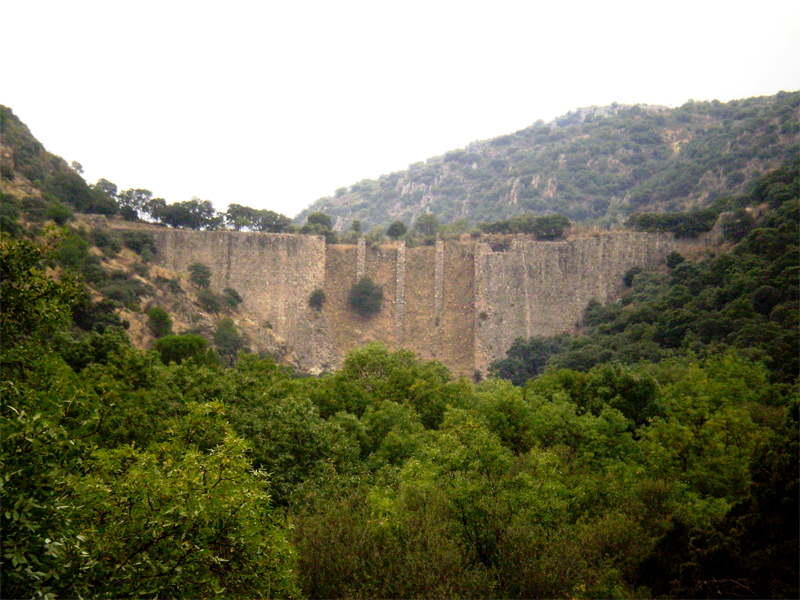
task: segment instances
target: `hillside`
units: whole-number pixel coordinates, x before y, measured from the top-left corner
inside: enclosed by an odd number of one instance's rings
[[[639,209],[664,208],[660,214],[642,212],[626,223],[644,231],[609,231],[580,226],[536,233],[531,215],[503,220],[463,236],[417,231],[387,243],[354,231],[337,239],[326,214],[317,214],[299,233],[278,215],[234,205],[221,215],[200,199],[169,205],[142,189],[122,191],[104,179],[89,187],[76,164],[69,167],[48,154],[4,108],[3,190],[0,194],[0,440],[0,477],[3,598],[231,597],[235,598],[798,598],[798,474],[799,156],[789,157],[730,197],[711,190],[691,212],[647,197]],[[376,312],[360,312],[351,299],[366,276],[383,293]],[[754,173],[778,159],[767,154],[744,161]],[[706,165],[701,151],[682,166]]]
[[[370,245],[367,274],[380,284],[388,296],[382,313],[365,323],[352,318],[346,302],[356,262],[355,232],[339,238],[347,243],[337,250],[327,214],[300,229],[300,233],[323,234],[328,243],[311,258],[290,266],[281,242],[274,242],[275,253],[262,252],[273,243],[237,231],[288,233],[296,231],[284,216],[232,204],[226,213],[216,213],[209,201],[192,200],[169,205],[142,189],[118,192],[115,185],[103,179],[91,186],[82,179],[80,167],[49,154],[11,110],[2,106],[3,190],[0,205],[1,228],[14,236],[39,237],[46,222],[69,226],[70,236],[60,242],[59,264],[85,277],[84,299],[75,309],[75,324],[86,332],[124,324],[134,345],[151,349],[160,335],[151,326],[150,310],[167,310],[175,334],[198,334],[212,344],[222,321],[230,318],[243,336],[238,345],[315,372],[339,365],[350,348],[370,340],[412,349],[424,358],[438,358],[457,374],[485,373],[490,361],[501,359],[516,338],[573,331],[588,301],[606,302],[619,297],[624,270],[664,259],[656,241],[635,243],[624,237],[601,239],[596,228],[576,227],[553,236],[486,235],[519,233],[522,220],[501,221],[459,241],[448,235],[444,245],[434,244],[436,230],[405,235],[402,250],[396,243]],[[725,160],[738,170],[725,177],[700,176],[698,185],[712,186],[696,200],[708,210],[637,215],[626,224],[641,231],[692,238],[715,227],[737,240],[755,225],[749,212],[764,200],[719,191],[755,187],[742,173],[756,174],[797,149],[786,144],[798,122],[790,109],[798,93],[726,104],[712,103],[672,111],[661,107],[615,107],[580,110],[548,126],[540,125],[431,160],[425,168],[469,175],[482,173],[483,156],[529,156],[508,169],[545,163],[558,152],[556,178],[626,179],[624,174],[661,170],[660,180],[702,172],[703,166]],[[502,203],[482,219],[499,219],[511,207],[528,211],[538,201],[577,220],[582,200],[566,203],[561,192],[530,199],[536,178],[532,175],[528,186],[516,188],[516,204]],[[685,207],[679,199],[664,200],[675,187],[656,187],[652,181],[624,200],[642,210],[679,210]],[[194,261],[212,269],[212,287],[194,285],[189,268]],[[170,229],[236,230],[223,235],[198,233],[189,252],[187,235],[166,235]],[[315,285],[328,294],[330,301],[323,310],[312,310],[305,304]],[[671,159],[659,163],[655,158],[668,132],[674,141]],[[570,165],[600,152],[591,172]],[[286,236],[287,249],[318,244]],[[503,182],[476,177],[470,184],[476,189]],[[617,175],[602,170],[602,160],[617,165]],[[185,245],[159,247],[160,241],[175,238]],[[648,135],[652,147],[646,157],[641,150]],[[513,149],[527,139],[528,154]],[[406,271],[420,275],[405,285]],[[312,286],[309,273],[324,273]],[[636,152],[643,160],[631,169]],[[495,289],[487,296],[484,288],[491,284]]]
[[[326,245],[322,237],[233,232],[92,230],[93,249],[82,245],[80,224],[57,250],[36,240],[0,234],[0,321],[3,337],[0,401],[2,493],[7,509],[1,513],[3,597],[162,597],[411,598],[798,598],[798,413],[797,396],[798,232],[797,165],[790,163],[760,180],[753,193],[735,201],[754,216],[748,230],[723,228],[723,238],[698,256],[669,254],[664,262],[618,277],[631,288],[619,304],[590,303],[584,314],[585,335],[518,344],[506,376],[522,376],[521,387],[499,379],[455,379],[439,360],[425,362],[406,349],[392,352],[378,342],[349,351],[340,370],[305,378],[267,356],[235,352],[236,328],[223,317],[215,324],[216,355],[198,335],[162,336],[151,353],[135,348],[121,329],[95,320],[91,334],[78,331],[70,322],[87,324],[101,306],[81,302],[81,283],[63,268],[72,267],[96,286],[106,264],[106,296],[135,310],[146,277],[185,295],[188,314],[195,313],[194,298],[210,306],[224,271],[246,268],[254,284],[271,291],[276,281],[254,271],[241,248],[245,242],[260,250],[277,241],[350,255],[368,272],[380,255],[378,246]],[[517,237],[509,251],[487,252],[494,262],[507,263],[514,253],[539,259],[539,264],[484,264],[496,272],[546,283],[569,262],[569,242],[526,242]],[[414,247],[433,269],[414,280],[414,257],[406,256],[404,283],[418,291],[420,278],[433,284],[434,320],[448,321],[448,285],[468,279],[447,269],[449,246],[441,243]],[[222,259],[208,270],[189,268],[188,282],[148,262],[164,248],[158,237],[172,238],[176,252],[194,248]],[[474,286],[512,306],[544,289],[508,290],[508,277],[498,285]],[[289,267],[296,279],[284,283],[302,300],[305,271]],[[169,315],[152,310],[153,334],[168,330]],[[489,305],[477,321],[493,327],[497,312]],[[653,235],[610,232],[597,238]],[[538,368],[550,353],[549,369],[537,374]],[[575,272],[597,279],[579,264]],[[253,288],[240,286],[247,302]],[[328,287],[330,305],[340,303]]]
[[[779,165],[786,158],[797,153],[799,94],[782,92],[774,96],[722,102],[689,102],[676,109],[648,105],[592,107],[575,110],[547,124],[540,121],[515,133],[481,141],[411,165],[408,169],[340,188],[333,197],[320,198],[294,220],[301,224],[311,212],[321,211],[333,216],[336,230],[346,230],[353,220],[360,220],[365,231],[400,219],[409,225],[421,214],[432,213],[444,224],[463,219],[471,223],[491,221],[529,212],[540,215],[558,212],[577,222],[591,222],[607,227],[623,221],[630,213],[641,211],[679,211],[707,205],[718,197],[742,191],[750,180]]]

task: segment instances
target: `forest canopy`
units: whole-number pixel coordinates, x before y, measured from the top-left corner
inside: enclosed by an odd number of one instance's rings
[[[629,293],[619,305],[589,307],[584,336],[520,341],[495,372],[517,383],[491,377],[479,383],[453,378],[443,364],[374,344],[350,351],[340,371],[306,378],[268,357],[241,352],[213,360],[202,337],[165,335],[151,352],[132,347],[123,328],[112,323],[88,333],[71,325],[82,296],[80,282],[58,263],[58,235],[48,231],[39,242],[2,235],[2,401],[3,587],[8,597],[226,596],[335,597],[790,597],[797,594],[798,503],[797,304],[797,201],[767,197],[775,206],[756,221],[733,253],[699,262],[673,260],[671,269],[633,274]],[[224,318],[225,340],[236,334]],[[702,315],[691,320],[675,320],[683,313]]]
[[[576,335],[519,339],[483,381],[454,377],[443,364],[374,343],[350,350],[340,369],[309,377],[267,354],[254,354],[233,317],[247,297],[232,288],[214,289],[218,276],[204,263],[193,263],[187,283],[150,273],[157,246],[151,231],[67,228],[80,210],[179,227],[285,232],[294,227],[280,215],[233,204],[223,216],[200,198],[171,205],[144,189],[119,190],[108,180],[83,185],[79,168],[47,153],[5,107],[0,114],[15,149],[13,164],[3,163],[3,181],[35,181],[37,193],[0,195],[0,473],[3,597],[557,598],[781,598],[798,596],[798,355],[800,301],[798,167],[796,158],[693,211],[639,212],[628,226],[690,237],[719,224],[723,244],[691,256],[672,252],[661,265],[627,272],[619,302],[588,304]],[[653,164],[664,142],[657,129],[658,115],[627,108],[614,114],[615,122],[579,116],[555,127],[538,125],[514,135],[530,140],[564,139],[566,126],[625,127],[625,137],[607,130],[606,141],[630,151],[629,163],[657,175],[657,184],[637,188],[636,202],[696,188],[705,167],[717,160],[703,144],[691,146],[699,166],[673,163],[658,175]],[[767,117],[776,121],[774,136],[798,133],[783,96],[772,101],[682,107],[674,115],[679,122],[702,122],[706,116],[740,122]],[[488,222],[487,228],[557,240],[575,217],[529,212]],[[157,285],[213,316],[213,329],[174,330],[175,316],[155,304],[142,306]],[[488,172],[508,173],[510,159],[469,149],[446,154],[443,163],[479,183]],[[126,314],[144,314],[154,339],[150,349],[135,348]],[[333,217],[320,211],[309,214],[305,232],[336,241]],[[379,310],[383,291],[370,281],[352,308]],[[424,240],[444,230],[433,214],[411,225]],[[327,299],[320,288],[304,300],[318,317]],[[377,194],[385,185],[365,181],[342,193]],[[738,180],[743,167],[736,155],[726,176]],[[598,169],[603,189],[623,183]],[[423,164],[411,168],[434,183],[436,173]],[[513,138],[488,141],[493,149],[511,148]],[[108,268],[123,251],[131,268]],[[558,190],[567,199],[578,179]],[[760,149],[770,159],[778,141]],[[404,220],[391,234],[408,234]]]

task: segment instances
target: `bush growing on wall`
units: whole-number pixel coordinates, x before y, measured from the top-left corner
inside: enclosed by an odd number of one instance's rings
[[[324,291],[320,288],[316,288],[311,294],[309,298],[309,306],[314,309],[320,311],[322,307],[326,300],[326,295]]]
[[[349,306],[360,315],[364,317],[371,317],[379,312],[383,298],[383,290],[368,277],[363,277],[354,285],[350,292],[348,299]]]

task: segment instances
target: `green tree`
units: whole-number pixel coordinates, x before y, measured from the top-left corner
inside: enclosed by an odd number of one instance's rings
[[[264,209],[257,211],[254,222],[254,226],[257,231],[272,233],[280,233],[289,231],[291,228],[291,219],[285,215]]]
[[[362,277],[351,289],[348,298],[348,303],[351,309],[363,317],[372,317],[380,311],[383,298],[383,290],[368,277]]]
[[[2,533],[2,553],[3,595],[9,597],[70,595],[69,586],[77,571],[74,567],[81,559],[76,521],[81,505],[74,500],[71,486],[79,467],[88,457],[89,446],[83,441],[95,431],[100,413],[95,390],[77,385],[74,372],[56,355],[47,351],[47,339],[69,325],[70,305],[78,298],[81,288],[74,279],[64,275],[60,281],[45,272],[45,267],[52,258],[55,239],[51,230],[44,246],[24,240],[12,240],[0,232],[0,325],[3,335],[2,368],[0,372],[0,435],[3,441],[3,451],[0,455],[0,487],[4,508],[0,513],[0,529]]]
[[[223,300],[216,294],[208,288],[200,289],[198,296],[198,304],[204,311],[215,314],[220,312],[223,307]]]
[[[551,240],[563,238],[565,230],[570,227],[570,220],[562,215],[548,215],[535,219],[532,232],[537,239],[542,240]]]
[[[258,231],[274,233],[280,233],[287,230],[291,224],[291,220],[284,215],[267,210],[259,210],[236,204],[231,204],[223,215],[226,225],[236,230],[247,229],[254,231]]]
[[[436,235],[439,228],[439,220],[434,214],[425,214],[418,217],[415,222],[413,228],[415,233],[421,236],[428,237]]]
[[[172,334],[172,320],[167,312],[158,306],[148,309],[148,327],[156,338],[160,338]]]
[[[89,459],[91,447],[86,441],[97,429],[101,413],[99,400],[93,388],[79,385],[72,370],[56,356],[43,352],[43,348],[10,348],[12,341],[4,332],[3,374],[0,392],[0,430],[3,440],[3,451],[0,464],[3,476],[0,482],[4,508],[0,515],[3,543],[2,559],[3,596],[14,598],[41,596],[79,597],[84,592],[75,583],[87,561],[82,542],[83,532],[79,523],[80,515],[92,511],[75,495],[74,482]],[[50,312],[39,316],[39,329],[56,327],[61,321]],[[64,290],[53,295],[46,303],[57,304]],[[43,306],[43,300],[33,295],[31,299]],[[96,554],[91,560],[102,560]]]
[[[326,295],[324,291],[320,288],[316,288],[311,294],[309,298],[309,306],[317,311],[321,310],[326,300]]]
[[[142,213],[148,212],[148,206],[152,199],[152,191],[144,189],[135,189],[131,188],[123,191],[118,194],[117,198],[122,211],[123,218],[127,216],[130,220],[135,220],[139,218]]]
[[[386,234],[391,238],[395,240],[403,236],[407,231],[406,225],[401,221],[395,221],[391,223],[387,229]]]
[[[210,288],[212,272],[210,267],[202,263],[196,262],[190,265],[188,269],[190,273],[190,281],[197,287],[203,289]]]
[[[100,178],[93,187],[98,189],[105,193],[109,197],[116,200],[118,191],[117,185],[103,178]]]
[[[247,345],[247,338],[239,332],[232,318],[228,317],[224,317],[218,321],[213,340],[218,352],[227,364],[234,364],[239,351],[245,350]]]
[[[222,217],[217,215],[211,201],[194,197],[190,200],[171,204],[161,203],[156,204],[151,200],[147,205],[152,217],[159,222],[172,228],[185,228],[197,230],[212,230],[218,228],[222,222]]]
[[[255,220],[255,210],[246,206],[235,204],[230,204],[224,215],[225,222],[227,226],[238,231],[242,229],[251,229]]]
[[[307,224],[312,226],[317,225],[328,230],[332,230],[332,221],[330,216],[322,212],[314,212],[307,217]]]
[[[224,408],[218,404],[190,406],[188,415],[174,424],[170,438],[144,452],[129,446],[95,452],[87,474],[77,483],[77,497],[93,510],[86,511],[81,520],[85,541],[80,546],[86,556],[74,594],[106,597],[149,596],[180,596],[203,597],[222,594],[232,597],[253,597],[261,595],[292,597],[298,594],[293,571],[295,554],[283,533],[271,522],[265,473],[253,470],[247,456],[247,444],[223,422]],[[222,437],[207,453],[197,446],[198,434],[217,429]]]
[[[234,288],[227,287],[223,289],[223,301],[225,305],[234,310],[236,310],[243,301],[242,297],[239,294]]]
[[[184,334],[180,335],[168,335],[157,340],[155,344],[155,350],[159,353],[162,363],[167,365],[173,362],[180,364],[187,360],[203,357],[208,347],[208,342],[201,336],[193,334]]]
[[[81,175],[74,171],[68,171],[55,173],[47,179],[44,188],[45,193],[57,200],[69,205],[76,210],[80,212],[86,212],[91,206],[93,202],[92,192]]]
[[[300,234],[321,235],[325,237],[327,243],[335,243],[337,239],[336,233],[332,228],[332,221],[330,216],[322,212],[314,212],[307,217],[307,223],[300,228]]]
[[[0,316],[0,328],[3,338],[3,346],[6,350],[23,339],[40,339],[71,322],[71,305],[78,300],[82,288],[77,280],[64,274],[60,281],[46,275],[45,267],[54,258],[54,248],[59,238],[50,229],[46,244],[42,246],[25,240],[12,240],[6,233],[0,233],[0,305],[2,309]]]
[[[22,227],[19,221],[21,214],[18,202],[13,196],[0,192],[0,230],[8,234],[12,237],[18,237],[22,231]]]

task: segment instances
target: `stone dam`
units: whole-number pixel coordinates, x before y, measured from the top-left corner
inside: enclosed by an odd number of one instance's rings
[[[245,300],[239,309],[265,323],[284,341],[294,364],[313,373],[339,368],[350,349],[377,340],[391,349],[407,348],[426,360],[439,359],[457,376],[486,373],[490,362],[503,356],[516,338],[574,331],[588,302],[593,299],[603,303],[617,298],[623,289],[623,275],[634,266],[646,267],[658,263],[677,246],[671,236],[629,232],[616,232],[549,242],[515,238],[501,252],[480,241],[438,241],[432,246],[407,247],[404,242],[376,244],[326,245],[323,237],[226,231],[208,232],[151,228],[158,247],[156,263],[185,275],[191,263],[201,262],[212,268],[212,290],[234,287]],[[353,284],[364,274],[383,287],[384,298],[381,311],[371,318],[362,318],[347,307],[347,296]],[[308,299],[317,287],[325,291],[326,301],[320,311],[309,306]]]

